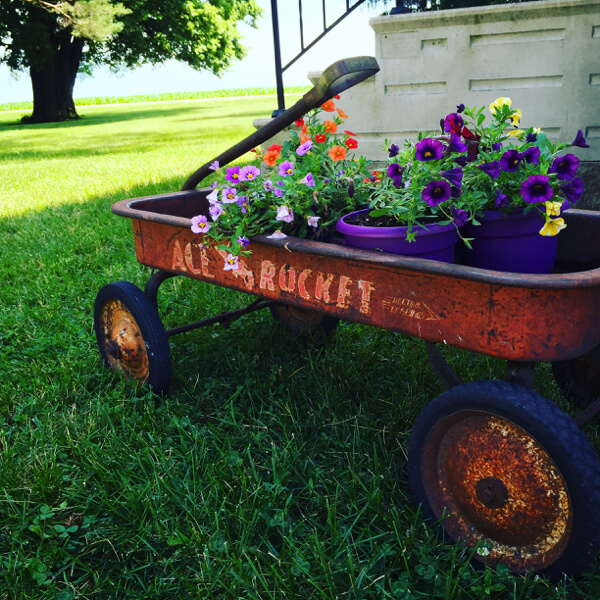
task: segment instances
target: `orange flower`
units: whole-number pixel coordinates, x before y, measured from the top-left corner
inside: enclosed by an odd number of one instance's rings
[[[346,158],[346,148],[338,145],[333,145],[329,151],[329,155],[331,159],[335,162],[343,160]]]
[[[348,149],[353,149],[357,148],[358,144],[357,140],[353,138],[349,138],[344,142]]]
[[[315,141],[318,143],[325,143],[327,138],[325,134],[316,134],[315,137]]]
[[[301,144],[305,143],[306,141],[311,140],[311,135],[306,134],[301,136],[300,139]]]
[[[333,100],[329,100],[320,106],[326,112],[334,112],[335,110],[335,106]]]
[[[306,124],[303,124],[301,131],[301,135],[303,135],[307,133],[308,129]]]
[[[325,130],[326,133],[333,133],[337,132],[337,125],[334,121],[328,120],[324,122]]]
[[[342,109],[338,108],[337,109],[338,114],[341,118],[346,119],[348,118],[348,116]]]
[[[276,163],[280,156],[280,153],[272,150],[268,150],[263,157],[263,160],[268,166],[273,167]]]

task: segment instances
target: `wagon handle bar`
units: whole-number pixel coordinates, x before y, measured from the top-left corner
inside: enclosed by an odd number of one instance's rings
[[[211,173],[210,165],[217,161],[220,166],[224,166],[262,143],[303,116],[309,111],[319,106],[336,95],[373,75],[380,70],[375,57],[364,56],[345,59],[335,62],[324,71],[316,85],[308,92],[292,107],[246,138],[202,166],[191,175],[182,187],[182,191],[187,191],[195,189],[199,183]]]

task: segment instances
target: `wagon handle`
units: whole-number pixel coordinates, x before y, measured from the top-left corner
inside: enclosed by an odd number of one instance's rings
[[[217,161],[220,166],[224,166],[262,143],[303,116],[309,111],[319,106],[341,92],[353,86],[378,72],[379,68],[375,57],[355,57],[338,61],[329,66],[322,74],[317,84],[308,92],[292,107],[246,138],[202,166],[191,175],[182,187],[182,191],[194,190],[199,183],[211,173],[210,165]]]

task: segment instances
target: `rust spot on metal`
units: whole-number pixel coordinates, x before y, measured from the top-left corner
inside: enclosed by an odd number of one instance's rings
[[[126,376],[144,383],[147,379],[149,374],[148,357],[143,337],[135,320],[127,308],[121,301],[114,299],[105,302],[101,309],[100,318],[100,329],[103,338],[102,342],[110,368],[124,372]]]
[[[437,517],[448,516],[442,523],[452,539],[461,539],[473,546],[482,541],[491,547],[489,556],[479,558],[492,566],[501,560],[514,572],[538,571],[551,565],[561,556],[567,545],[573,525],[572,505],[566,484],[560,472],[543,447],[521,427],[499,416],[478,411],[462,411],[440,420],[428,436],[421,462],[425,488],[430,503]]]

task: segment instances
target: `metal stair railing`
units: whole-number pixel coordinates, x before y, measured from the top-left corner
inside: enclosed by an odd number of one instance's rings
[[[306,45],[304,42],[304,18],[302,4],[302,0],[298,0],[299,30],[300,28],[300,52],[284,65],[282,64],[278,13],[278,0],[271,0],[272,19],[274,42],[275,64],[277,96],[277,102],[278,108],[274,111],[272,116],[276,117],[285,111],[284,89],[283,82],[283,73],[337,25],[357,8],[367,0],[357,0],[353,3],[349,0],[345,1],[346,7],[345,12],[331,24],[327,26],[326,9],[326,0],[322,0],[322,15],[323,29],[321,33]],[[286,8],[291,4],[292,0],[285,0]]]

